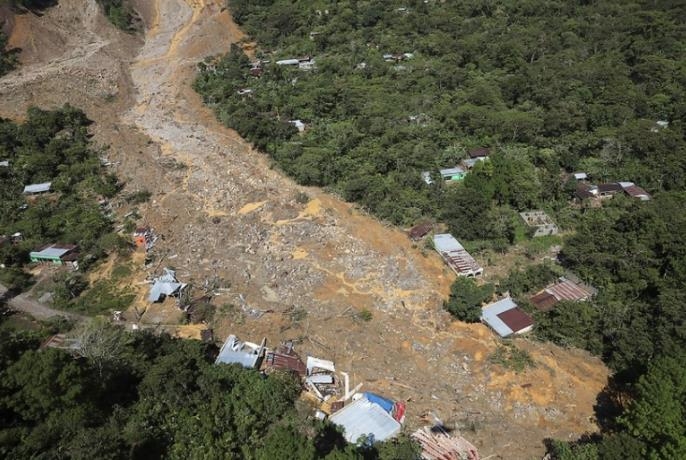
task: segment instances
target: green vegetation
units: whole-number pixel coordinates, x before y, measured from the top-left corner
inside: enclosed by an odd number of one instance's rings
[[[7,36],[0,30],[0,76],[4,75],[15,68],[17,62],[16,51],[7,49]]]
[[[544,205],[555,211],[565,206],[570,194],[560,179],[560,170],[584,169],[598,180],[632,180],[652,191],[682,189],[686,159],[678,153],[685,145],[675,124],[684,112],[684,51],[680,44],[686,35],[677,5],[666,1],[532,2],[489,3],[478,0],[459,2],[343,1],[332,4],[297,1],[252,2],[245,0],[228,4],[235,18],[261,46],[256,57],[270,60],[260,78],[250,76],[248,60],[236,46],[226,57],[200,66],[202,71],[195,86],[220,119],[272,156],[281,168],[302,183],[330,187],[349,200],[358,202],[382,218],[405,225],[427,215],[444,220],[458,238],[514,241],[508,213]],[[496,154],[466,177],[463,186],[426,185],[420,178],[420,171],[455,165],[471,147],[490,146]],[[316,58],[315,72],[275,64],[275,60],[310,55]],[[412,58],[386,63],[383,54],[412,52]],[[299,118],[309,125],[303,134],[286,122]],[[669,128],[653,133],[655,120],[674,120]],[[237,94],[243,87],[254,90],[249,94]]]
[[[329,425],[308,421],[294,406],[301,387],[290,374],[272,373],[267,377],[235,365],[213,365],[212,360],[216,347],[193,341],[182,341],[142,332],[129,333],[101,322],[95,322],[82,331],[76,359],[67,352],[50,348],[38,351],[37,347],[44,336],[36,332],[10,332],[0,328],[0,453],[3,458],[122,458],[170,459],[210,458],[260,459],[415,460],[417,447],[405,438],[372,446],[347,446],[341,435]]]
[[[9,235],[19,231],[24,239],[16,244],[5,244],[0,249],[0,262],[11,269],[18,269],[28,261],[28,253],[38,247],[50,243],[71,243],[79,245],[81,253],[80,266],[85,268],[109,251],[122,248],[122,240],[112,232],[112,223],[99,207],[97,199],[113,197],[119,190],[117,178],[113,175],[105,173],[101,167],[97,152],[92,149],[87,129],[90,123],[83,112],[67,105],[60,109],[49,112],[34,108],[28,110],[26,122],[19,124],[0,119],[0,160],[8,160],[9,167],[0,167],[0,234]],[[25,185],[52,181],[52,193],[27,198],[22,193]]]
[[[132,32],[137,30],[138,26],[136,22],[136,15],[131,5],[128,0],[97,0],[103,9],[105,15],[112,24],[123,31]]]
[[[450,232],[473,248],[504,252],[515,242],[534,260],[552,245],[562,243],[561,264],[598,289],[599,295],[590,303],[561,303],[548,313],[535,312],[537,337],[564,345],[583,347],[601,356],[615,372],[607,399],[620,400],[616,394],[636,395],[633,404],[607,408],[625,416],[604,427],[603,435],[570,444],[550,442],[550,453],[557,459],[606,458],[683,458],[684,440],[673,433],[684,428],[676,422],[659,423],[653,432],[633,417],[644,399],[673,418],[684,414],[685,399],[667,399],[647,383],[654,362],[671,369],[686,348],[684,328],[686,271],[685,221],[686,155],[684,120],[686,113],[686,33],[684,4],[670,0],[526,1],[405,2],[372,0],[328,2],[232,0],[229,5],[234,17],[258,43],[257,58],[268,60],[260,77],[251,76],[250,62],[237,46],[224,57],[202,63],[195,86],[220,119],[274,158],[278,166],[304,184],[325,186],[393,223],[409,224],[425,218],[446,223]],[[597,182],[633,180],[655,197],[648,203],[617,196],[601,208],[568,206],[576,185],[563,177],[563,172],[585,171]],[[554,266],[543,265],[515,270],[497,288],[523,300],[561,274]],[[477,164],[459,185],[424,184],[419,173],[456,165],[474,147],[491,147],[490,160]],[[571,237],[531,241],[514,212],[543,207]],[[474,320],[480,300],[479,287],[459,280],[447,304],[459,318]],[[276,59],[314,56],[317,68],[309,71],[275,64]],[[668,370],[676,383],[669,389],[683,387],[684,374]],[[301,133],[287,121],[301,119],[308,127]]]
[[[490,284],[478,285],[472,278],[458,277],[452,285],[449,299],[445,302],[444,307],[447,310],[459,320],[471,323],[480,322],[481,310],[482,304],[492,299],[494,292],[494,287]]]
[[[535,363],[528,352],[518,348],[514,345],[506,342],[505,344],[499,345],[494,353],[489,356],[489,361],[516,372],[521,372],[528,368],[535,366]]]

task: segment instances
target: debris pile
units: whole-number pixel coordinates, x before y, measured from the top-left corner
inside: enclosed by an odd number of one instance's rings
[[[161,276],[153,280],[153,284],[148,297],[148,301],[152,303],[163,301],[166,297],[173,296],[179,296],[183,290],[187,287],[187,283],[180,283],[176,277],[175,271],[168,268],[164,268],[164,274]]]

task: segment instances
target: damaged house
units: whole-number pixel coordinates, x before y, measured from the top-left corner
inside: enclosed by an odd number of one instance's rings
[[[179,296],[182,291],[187,287],[187,283],[180,283],[176,277],[175,271],[165,267],[163,275],[153,280],[153,284],[148,297],[148,301],[152,303],[163,301],[166,297]]]

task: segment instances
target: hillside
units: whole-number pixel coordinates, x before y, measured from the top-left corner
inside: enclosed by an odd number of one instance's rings
[[[197,62],[227,50],[245,36],[220,2],[173,0],[135,3],[147,26],[144,36],[128,35],[111,27],[93,1],[62,0],[42,16],[17,16],[8,42],[22,49],[19,68],[0,79],[0,116],[19,120],[30,105],[54,108],[67,102],[83,109],[94,123],[91,129],[96,143],[107,147],[108,159],[119,163],[115,172],[126,184],[125,193],[146,189],[153,193],[150,201],[138,207],[143,219],[166,237],[156,246],[156,262],[173,264],[182,278],[199,283],[216,274],[229,281],[231,287],[217,299],[217,305],[240,305],[243,298],[251,308],[274,311],[256,319],[234,311],[218,311],[213,325],[219,338],[233,333],[252,341],[266,335],[272,345],[288,338],[302,339],[301,351],[332,358],[368,388],[408,401],[408,427],[421,425],[420,415],[432,410],[478,445],[483,457],[526,458],[542,454],[544,437],[568,439],[597,430],[593,407],[609,373],[600,361],[583,352],[519,339],[514,344],[528,351],[536,366],[517,374],[489,360],[498,344],[486,326],[452,322],[440,307],[454,277],[434,253],[411,245],[405,235],[317,188],[298,186],[271,167],[268,157],[254,150],[234,131],[221,125],[191,88]],[[129,281],[132,286],[144,280],[147,271],[138,263]],[[149,311],[142,321],[154,325],[160,312]],[[356,312],[371,311],[371,321],[359,321]],[[295,308],[305,311],[299,320],[288,312]]]

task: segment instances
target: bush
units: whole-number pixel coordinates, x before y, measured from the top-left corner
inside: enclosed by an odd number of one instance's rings
[[[472,278],[458,277],[451,287],[451,292],[449,298],[444,304],[444,308],[459,320],[470,323],[479,322],[481,314],[481,305],[492,297],[494,292],[494,287],[490,284],[486,284],[479,286]]]

